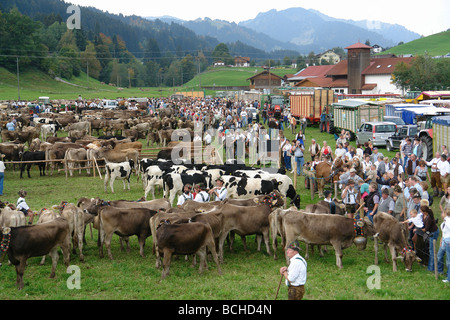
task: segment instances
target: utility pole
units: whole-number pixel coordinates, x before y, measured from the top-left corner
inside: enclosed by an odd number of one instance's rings
[[[86,71],[87,75],[87,86],[89,89],[89,57],[87,60],[87,73]]]
[[[20,102],[20,77],[19,62],[19,58],[17,55],[16,59],[17,67],[17,73],[18,89],[18,99]]]

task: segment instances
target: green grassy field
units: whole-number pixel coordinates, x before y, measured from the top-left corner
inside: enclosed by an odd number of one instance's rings
[[[447,31],[439,33],[433,35],[415,40],[392,48],[381,53],[381,54],[392,53],[397,55],[404,54],[413,54],[414,56],[427,54],[430,56],[438,56],[445,55],[450,52],[450,31]]]
[[[238,67],[234,68],[222,67],[212,67],[205,71],[184,85],[186,87],[198,88],[200,83],[202,87],[225,86],[248,86],[250,82],[247,79],[263,71],[263,69],[259,67]],[[277,68],[270,71],[273,73],[282,77],[287,74],[295,74],[298,70],[287,68]]]
[[[209,261],[209,270],[202,275],[182,257],[172,261],[170,275],[160,283],[161,270],[155,269],[155,257],[151,252],[152,237],[147,239],[145,259],[139,256],[139,248],[136,237],[130,237],[131,252],[120,252],[119,237],[113,235],[112,248],[114,262],[106,258],[100,259],[96,244],[98,232],[94,229],[93,239],[87,230],[87,244],[84,248],[85,262],[81,263],[77,255],[71,254],[71,264],[80,268],[81,289],[68,290],[67,281],[71,279],[60,259],[55,278],[50,280],[51,258],[43,266],[39,266],[40,258],[30,258],[24,276],[25,288],[21,291],[16,290],[14,267],[4,263],[0,270],[0,300],[222,300],[274,300],[280,277],[278,271],[285,263],[284,259],[275,260],[263,250],[258,253],[254,236],[247,237],[249,252],[244,252],[240,238],[236,237],[234,253],[226,249],[222,267],[223,275],[219,277],[215,264]],[[406,272],[400,263],[398,273],[392,273],[392,265],[383,261],[380,251],[380,289],[369,289],[373,272],[367,272],[374,260],[373,240],[369,240],[365,251],[359,251],[353,246],[344,251],[342,271],[336,267],[334,251],[331,247],[324,257],[319,257],[317,250],[308,261],[308,277],[305,300],[449,300],[449,286],[435,280],[434,275],[416,263],[411,273]],[[4,196],[0,200],[16,203],[18,190],[23,188],[28,191],[27,201],[32,209],[36,210],[66,201],[76,203],[80,197],[101,197],[106,200],[124,199],[137,200],[144,195],[142,184],[132,177],[131,191],[123,191],[121,181],[115,183],[116,194],[104,193],[102,180],[98,177],[88,177],[84,171],[80,177],[77,173],[66,181],[64,171],[52,176],[40,177],[37,168],[32,169],[32,178],[20,179],[18,171],[8,167],[6,172]],[[308,128],[306,132],[306,148],[313,136],[319,142],[326,140],[333,146],[333,135],[319,132],[318,128]],[[304,180],[301,176],[296,187],[302,198],[301,207],[319,200],[317,194],[311,202],[309,190],[304,189]],[[287,300],[287,288],[282,284],[278,300]],[[383,149],[384,155],[394,156]],[[282,257],[282,251],[278,248],[278,255]],[[292,138],[291,134],[286,132],[288,138]],[[156,195],[161,198],[161,191]]]
[[[181,87],[171,88],[167,87],[159,88],[118,88],[101,83],[97,80],[92,78],[87,78],[86,74],[82,72],[79,77],[74,77],[68,81],[78,86],[71,85],[57,81],[41,71],[32,69],[20,73],[20,98],[23,100],[37,100],[39,96],[48,96],[52,99],[77,99],[79,95],[87,99],[101,98],[110,99],[115,99],[121,97],[167,97],[177,92],[190,91],[198,91],[200,87],[226,86],[249,86],[248,78],[264,70],[258,67],[238,68],[211,68],[195,77],[190,81]],[[0,67],[0,100],[17,100],[19,93],[16,73],[12,73],[5,69]],[[281,68],[272,70],[273,73],[282,76],[295,73],[296,69],[286,69]],[[206,90],[205,95],[214,95],[214,91]]]
[[[139,97],[162,96],[166,97],[178,91],[178,88],[124,88],[120,91],[118,88],[100,83],[98,80],[91,78],[87,79],[86,74],[82,72],[79,77],[74,77],[68,81],[78,86],[75,86],[57,81],[41,71],[32,69],[20,73],[20,98],[23,100],[37,100],[39,96],[48,96],[52,99],[63,99],[72,100],[77,99],[79,95],[87,99],[101,98],[110,99],[115,99],[119,97]],[[0,68],[0,100],[18,100],[18,87],[16,74],[10,72],[4,68]]]

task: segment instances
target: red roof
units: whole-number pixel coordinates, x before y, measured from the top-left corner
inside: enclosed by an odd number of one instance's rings
[[[312,78],[307,78],[297,83],[295,86],[300,86],[305,82],[309,82],[315,85],[315,87],[330,88],[339,88],[348,87],[348,81],[345,79],[338,79],[333,81],[333,79],[329,77],[316,77]]]
[[[346,60],[342,60],[342,61],[332,67],[327,74],[329,76],[343,76],[348,74],[348,61]]]
[[[346,49],[372,49],[372,47],[361,43],[359,42],[357,43],[356,43],[350,46],[345,48]]]
[[[324,77],[328,72],[330,70],[335,66],[333,65],[323,65],[319,66],[310,66],[306,68],[294,75],[294,77]]]
[[[394,72],[395,68],[396,65],[402,62],[408,64],[409,66],[414,58],[410,57],[408,58],[379,58],[371,59],[369,66],[362,72],[363,75],[386,74],[391,74]]]

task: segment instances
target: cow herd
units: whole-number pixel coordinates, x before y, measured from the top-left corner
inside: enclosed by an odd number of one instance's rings
[[[62,249],[64,263],[68,266],[71,253],[78,249],[80,262],[85,260],[83,249],[86,227],[92,224],[98,231],[98,254],[103,258],[105,246],[109,259],[114,259],[111,243],[113,234],[119,235],[121,244],[128,244],[128,237],[137,236],[141,255],[145,258],[145,246],[147,238],[152,237],[152,252],[156,258],[156,268],[163,268],[161,280],[168,276],[173,255],[199,256],[199,272],[207,268],[208,254],[212,256],[218,273],[222,274],[225,242],[232,251],[234,236],[239,235],[246,249],[246,236],[256,235],[259,251],[263,240],[268,254],[277,259],[277,239],[281,238],[283,247],[297,238],[308,245],[333,246],[336,254],[336,265],[342,269],[342,251],[355,243],[360,247],[360,238],[374,237],[389,247],[393,262],[393,271],[397,270],[396,260],[399,255],[409,271],[416,256],[406,242],[403,225],[382,213],[376,214],[373,225],[370,221],[356,221],[339,214],[332,215],[326,212],[326,206],[317,206],[300,210],[300,198],[291,179],[283,172],[270,172],[235,164],[214,165],[176,164],[166,159],[140,159],[139,154],[143,144],[133,139],[101,139],[90,136],[93,130],[100,128],[116,132],[117,128],[125,129],[123,124],[133,117],[126,115],[120,120],[92,119],[83,122],[61,115],[59,119],[36,121],[34,129],[23,128],[20,132],[29,131],[33,133],[27,136],[28,151],[24,152],[25,137],[19,139],[19,132],[9,138],[2,132],[3,141],[14,138],[13,142],[0,144],[0,152],[10,156],[9,160],[36,161],[40,166],[40,174],[45,175],[44,159],[66,161],[70,171],[75,170],[74,161],[86,160],[88,164],[96,159],[105,159],[104,192],[114,192],[114,180],[123,180],[124,189],[128,187],[133,170],[142,178],[144,197],[139,201],[108,201],[101,197],[79,199],[76,204],[63,202],[49,209],[41,210],[38,223],[34,225],[25,225],[25,217],[11,205],[3,205],[0,214],[0,237],[2,245],[0,255],[16,267],[17,286],[20,290],[24,287],[23,276],[29,258],[50,255],[52,262],[51,277],[54,277],[58,258],[58,248]],[[186,201],[180,206],[175,205],[175,199],[181,195],[185,185],[202,185],[208,190],[214,188],[219,177],[227,191],[227,197],[223,202],[212,198],[206,202]],[[149,131],[149,127],[161,128],[163,120],[150,119],[147,126],[136,122],[132,133],[138,138],[146,137],[151,140],[167,141],[164,130]],[[69,137],[60,138],[53,136],[63,126],[69,133]],[[168,131],[187,122],[175,123],[167,119]],[[155,188],[161,188],[163,195],[162,200],[155,197]],[[150,192],[152,199],[146,200]],[[21,170],[21,178],[26,165]]]
[[[224,261],[224,246],[227,241],[229,250],[232,250],[235,235],[240,236],[246,250],[246,236],[256,235],[259,251],[263,240],[268,254],[277,259],[277,240],[281,237],[282,247],[296,239],[303,241],[306,245],[333,246],[336,256],[336,265],[342,269],[343,250],[355,243],[358,249],[364,249],[366,241],[361,248],[358,236],[375,237],[376,253],[378,248],[378,240],[384,243],[390,249],[393,263],[393,271],[397,271],[396,259],[401,258],[409,272],[416,257],[414,251],[408,247],[404,226],[390,215],[379,212],[375,217],[373,225],[366,218],[363,223],[339,214],[315,213],[300,210],[293,206],[285,210],[285,197],[280,191],[282,181],[268,189],[266,194],[251,187],[254,178],[248,178],[241,172],[250,170],[232,168],[235,173],[242,176],[222,175],[231,194],[239,189],[230,184],[238,184],[245,179],[247,193],[252,193],[249,197],[230,197],[223,201],[200,202],[189,200],[178,206],[173,206],[169,198],[135,201],[118,200],[114,201],[107,201],[101,198],[80,198],[76,204],[63,202],[49,209],[41,210],[37,225],[25,225],[25,218],[22,212],[16,210],[12,204],[4,206],[0,214],[2,250],[16,269],[18,289],[22,289],[24,285],[23,276],[28,258],[50,255],[52,262],[51,278],[55,276],[55,271],[58,260],[57,248],[62,248],[64,263],[68,266],[70,259],[70,248],[74,254],[77,247],[80,261],[85,261],[83,247],[86,228],[91,222],[98,231],[98,249],[99,257],[103,258],[105,246],[110,260],[114,259],[111,243],[114,234],[119,235],[122,249],[125,242],[129,251],[128,239],[132,236],[137,236],[140,249],[140,255],[145,258],[145,246],[147,238],[152,237],[152,251],[156,258],[156,268],[163,268],[161,280],[168,276],[173,255],[195,256],[199,257],[199,273],[207,267],[207,257],[210,253],[220,275]],[[207,182],[212,179],[213,174],[210,170],[223,170],[218,168],[207,168],[203,171]],[[183,166],[172,165],[173,172],[183,172]],[[377,254],[374,261],[378,263]],[[256,185],[261,186],[259,179]]]

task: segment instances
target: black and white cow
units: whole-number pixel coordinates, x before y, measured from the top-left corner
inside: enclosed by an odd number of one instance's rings
[[[262,170],[237,170],[233,175],[240,177],[255,178],[259,178],[267,180],[275,180],[281,183],[276,188],[283,196],[291,199],[291,205],[295,205],[298,208],[300,208],[300,195],[298,195],[296,191],[291,178],[284,174],[276,173],[270,173],[266,171]],[[284,204],[287,204],[286,200]]]
[[[57,124],[45,124],[41,126],[40,131],[41,135],[41,139],[42,141],[46,141],[47,137],[50,136],[56,137],[59,127]]]
[[[132,173],[134,166],[134,161],[132,160],[119,163],[106,163],[105,170],[106,168],[106,173],[104,181],[104,189],[107,193],[107,186],[108,180],[110,184],[111,192],[114,193],[114,189],[113,187],[115,179],[119,179],[123,180],[124,191],[126,187],[125,182],[126,181],[128,186],[128,190],[130,190],[130,177]]]
[[[262,195],[269,194],[278,188],[282,183],[275,180],[273,180],[258,178],[235,177],[233,176],[223,176],[225,189],[227,187],[227,198],[236,198],[247,199],[252,198],[256,196]]]
[[[163,175],[163,180],[164,198],[168,198],[172,206],[173,205],[176,195],[181,195],[183,191],[184,185],[188,184],[192,185],[203,183],[207,188],[211,188],[211,180],[207,175],[202,172],[190,174],[184,173],[176,173],[172,172]]]

